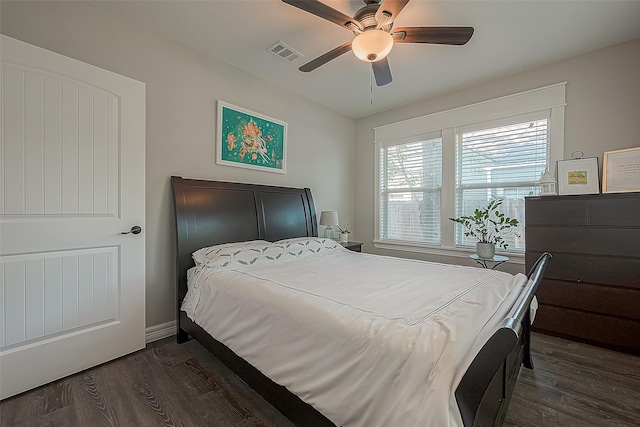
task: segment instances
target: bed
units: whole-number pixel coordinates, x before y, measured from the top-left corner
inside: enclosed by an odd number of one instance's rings
[[[309,189],[279,187],[187,179],[172,177],[177,243],[177,338],[179,343],[194,337],[295,424],[303,426],[361,425],[386,424],[399,419],[405,425],[435,425],[433,419],[448,420],[440,425],[488,426],[501,424],[521,365],[532,368],[529,345],[530,321],[529,307],[550,254],[543,254],[527,277],[515,278],[507,274],[466,267],[457,268],[461,274],[470,277],[471,288],[461,288],[451,306],[437,302],[438,310],[421,305],[416,298],[407,296],[386,308],[378,302],[360,303],[356,291],[359,286],[373,294],[384,289],[374,276],[366,276],[375,263],[387,265],[387,270],[407,271],[407,276],[394,278],[399,283],[412,282],[409,270],[423,276],[428,264],[431,272],[455,267],[355,253],[319,239],[313,198]],[[456,304],[470,303],[480,295],[477,283],[496,288],[489,293],[502,295],[489,321],[483,321],[460,360],[453,388],[443,415],[431,415],[440,404],[424,393],[439,387],[416,383],[415,378],[452,383],[425,361],[424,372],[419,372],[421,360],[390,362],[382,355],[383,362],[358,351],[357,346],[371,346],[360,338],[345,339],[345,326],[355,310],[366,317],[354,318],[353,323],[373,323],[376,331],[389,327],[385,332],[403,346],[402,335],[407,325],[422,327],[422,318],[431,318],[432,313],[454,309]],[[285,262],[290,273],[283,274],[281,264],[220,271],[195,266],[193,253],[211,246],[257,240],[264,241],[263,251],[279,251],[284,245],[319,244],[312,252],[322,253]],[[338,367],[318,351],[307,364],[306,382],[298,383],[280,369],[281,365],[296,365],[304,346],[318,342],[317,347],[346,360],[350,353],[359,353],[360,360],[350,366],[364,367],[362,372]],[[206,271],[218,284],[213,299],[195,299],[201,311],[197,314],[193,305],[194,284],[188,289],[187,276]],[[319,280],[328,265],[342,265],[339,276],[326,276],[326,291],[317,311],[311,300],[319,300],[314,281]],[[359,389],[360,378],[372,378],[395,397],[395,403],[375,391],[360,399],[357,390],[369,390],[368,382]],[[416,304],[418,317],[407,319],[401,307]],[[282,331],[295,322],[295,329],[269,337],[269,327]],[[250,320],[250,313],[264,310],[264,320]],[[399,362],[392,376],[386,375],[381,366],[388,367]],[[281,340],[283,335],[302,334],[289,344]],[[410,387],[420,391],[406,397],[401,393]],[[271,361],[257,358],[259,353],[271,354]],[[263,287],[270,294],[252,298]],[[239,289],[251,289],[244,295],[231,295]],[[348,409],[339,407],[352,395]],[[327,318],[335,324],[320,324],[321,318]],[[331,348],[332,340],[344,344]],[[259,263],[276,256],[257,258]],[[244,328],[233,330],[235,324],[243,324]],[[289,302],[278,308],[279,300]],[[372,359],[371,366],[360,361]],[[223,302],[220,292],[230,299]],[[224,307],[237,307],[227,313]],[[306,271],[316,271],[313,275],[304,275]],[[338,386],[337,379],[348,380]],[[408,384],[400,382],[404,374]],[[446,289],[456,289],[453,282]],[[278,363],[278,357],[288,363]],[[450,422],[447,412],[452,411]]]

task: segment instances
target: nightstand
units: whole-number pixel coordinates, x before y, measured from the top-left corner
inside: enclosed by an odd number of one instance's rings
[[[361,248],[363,243],[359,242],[356,242],[350,241],[345,243],[341,242],[340,244],[344,247],[352,251],[357,252],[361,252]]]

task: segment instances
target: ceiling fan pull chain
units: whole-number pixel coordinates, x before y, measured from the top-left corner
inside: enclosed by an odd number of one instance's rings
[[[373,70],[370,66],[370,106],[373,106]]]

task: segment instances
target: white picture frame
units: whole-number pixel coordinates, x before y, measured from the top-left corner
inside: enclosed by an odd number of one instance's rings
[[[640,147],[604,152],[603,167],[603,182],[602,193],[640,192]]]
[[[559,195],[600,194],[598,159],[599,158],[595,157],[577,159],[563,160],[557,161],[557,170],[558,192]]]

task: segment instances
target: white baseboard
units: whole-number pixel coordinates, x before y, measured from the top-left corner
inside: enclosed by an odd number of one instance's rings
[[[145,333],[145,343],[149,343],[155,341],[175,335],[176,331],[176,321],[172,321],[161,324],[152,326],[146,328]]]

